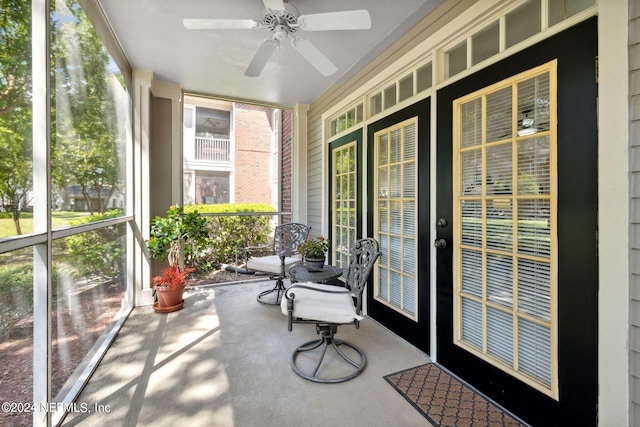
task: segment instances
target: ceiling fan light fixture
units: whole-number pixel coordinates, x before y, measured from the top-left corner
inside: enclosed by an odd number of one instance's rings
[[[278,40],[284,40],[288,37],[289,33],[288,28],[284,25],[278,25],[274,30],[274,37]]]

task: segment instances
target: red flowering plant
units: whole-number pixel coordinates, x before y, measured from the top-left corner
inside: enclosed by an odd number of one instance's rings
[[[152,278],[152,286],[165,286],[175,290],[186,283],[186,277],[196,269],[189,267],[180,268],[176,263],[168,268],[163,270],[161,275]]]

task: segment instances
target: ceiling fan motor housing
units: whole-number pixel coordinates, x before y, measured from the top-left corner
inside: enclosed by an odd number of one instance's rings
[[[277,39],[280,40],[284,39],[289,34],[295,33],[298,29],[296,25],[299,15],[299,11],[293,6],[288,3],[284,3],[285,11],[279,10],[274,11],[266,9],[263,21],[263,27],[274,33]]]

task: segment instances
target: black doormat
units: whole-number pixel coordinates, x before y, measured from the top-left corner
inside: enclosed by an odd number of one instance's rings
[[[435,426],[453,426],[457,427],[470,426],[499,426],[528,426],[526,424],[482,395],[447,371],[432,363],[423,365],[385,376],[384,379],[389,383],[410,403]]]

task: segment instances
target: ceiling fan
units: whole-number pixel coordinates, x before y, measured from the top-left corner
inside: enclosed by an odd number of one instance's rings
[[[215,29],[256,29],[265,28],[274,34],[261,44],[245,72],[245,76],[256,77],[260,75],[273,52],[285,39],[290,38],[293,48],[319,71],[324,76],[329,76],[337,71],[337,67],[318,49],[309,41],[297,36],[298,30],[309,31],[352,30],[371,29],[371,19],[368,10],[359,10],[300,15],[297,9],[285,0],[262,0],[266,8],[265,14],[262,22],[250,19],[184,19],[183,24],[188,29],[200,30]]]

